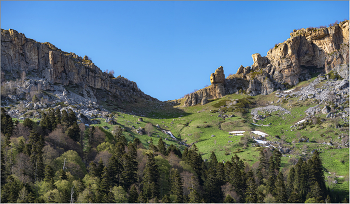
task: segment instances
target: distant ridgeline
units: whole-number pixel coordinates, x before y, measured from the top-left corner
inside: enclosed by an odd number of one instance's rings
[[[86,99],[85,101],[94,102],[98,102],[99,97],[96,96],[96,92],[105,91],[111,95],[105,100],[117,100],[123,102],[135,102],[139,99],[151,100],[153,101],[157,100],[142,92],[138,87],[136,83],[120,76],[115,79],[112,73],[103,72],[86,56],[82,57],[78,56],[74,53],[67,53],[57,48],[49,42],[41,43],[32,39],[26,38],[24,34],[18,32],[12,29],[6,30],[1,29],[1,68],[2,82],[17,80],[22,78],[22,82],[28,81],[31,86],[27,92],[36,91],[39,89],[45,91],[54,91],[67,92],[66,87],[71,86],[79,87],[81,93],[76,93]]]
[[[208,102],[208,99],[214,99],[222,97],[226,94],[241,93],[246,93],[252,96],[260,94],[267,95],[278,89],[285,89],[295,85],[302,81],[310,79],[313,74],[318,73],[328,73],[332,71],[336,72],[343,78],[347,79],[349,76],[349,21],[347,20],[326,28],[311,28],[295,30],[290,34],[291,37],[282,43],[277,44],[267,52],[267,56],[263,57],[257,53],[252,55],[254,65],[245,67],[240,66],[236,74],[228,76],[224,81],[220,79],[225,77],[223,67],[218,68],[210,77],[211,85],[207,87],[185,96],[183,100],[183,106],[192,106],[198,104],[204,104]]]

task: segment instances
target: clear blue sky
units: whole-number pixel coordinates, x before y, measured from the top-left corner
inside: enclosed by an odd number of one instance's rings
[[[271,1],[267,2],[253,1],[249,2],[243,1],[108,1],[50,1],[46,2],[40,1],[1,1],[1,29],[14,29],[39,42],[50,42],[62,50],[68,52],[73,52],[81,56],[88,55],[101,70],[114,70],[116,76],[121,75],[137,83],[140,89],[146,93],[162,101],[181,98],[186,94],[210,84],[210,76],[219,66],[223,66],[225,75],[235,74],[240,65],[249,66],[253,64],[252,54],[259,53],[263,56],[276,44],[286,40],[293,29],[306,28],[311,26],[315,27],[349,19],[349,1],[294,1],[290,2],[282,1]]]

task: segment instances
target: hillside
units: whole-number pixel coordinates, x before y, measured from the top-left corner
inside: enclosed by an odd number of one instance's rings
[[[296,30],[291,33],[291,38],[269,50],[266,57],[256,54],[252,55],[254,62],[252,66],[240,67],[236,74],[225,78],[224,67],[219,67],[210,77],[211,85],[177,100],[161,102],[143,93],[135,83],[121,76],[114,78],[113,74],[103,72],[87,58],[64,52],[49,43],[38,43],[13,30],[2,30],[2,34],[1,135],[2,202],[69,202],[73,200],[77,202],[235,202],[349,202],[349,192],[349,22],[345,21],[327,28],[312,28]]]

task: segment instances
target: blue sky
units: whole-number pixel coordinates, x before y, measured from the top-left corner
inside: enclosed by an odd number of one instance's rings
[[[130,80],[135,81],[143,92],[162,101],[182,98],[186,94],[210,84],[210,76],[219,66],[223,66],[225,75],[235,74],[240,65],[249,66],[253,64],[252,54],[259,53],[263,56],[276,44],[286,40],[293,29],[323,26],[349,18],[349,1],[270,1],[266,2],[256,1],[124,1],[1,1],[1,29],[14,29],[39,42],[50,42],[65,52],[73,52],[81,56],[88,55],[101,70],[114,70],[115,76],[122,75]]]

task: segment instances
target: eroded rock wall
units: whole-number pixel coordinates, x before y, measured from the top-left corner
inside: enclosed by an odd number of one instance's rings
[[[12,29],[6,30],[1,29],[1,66],[2,82],[20,78],[24,76],[36,79],[43,79],[52,84],[58,83],[64,85],[71,85],[75,84],[85,88],[90,87],[107,90],[119,96],[121,100],[130,101],[134,101],[129,99],[133,97],[140,97],[149,100],[157,100],[141,92],[136,83],[120,76],[116,78],[109,74],[101,71],[93,62],[86,57],[82,58],[74,53],[70,53],[64,52],[48,42],[42,43],[36,41],[25,37],[25,35]],[[47,89],[53,88],[53,86],[48,85]]]

